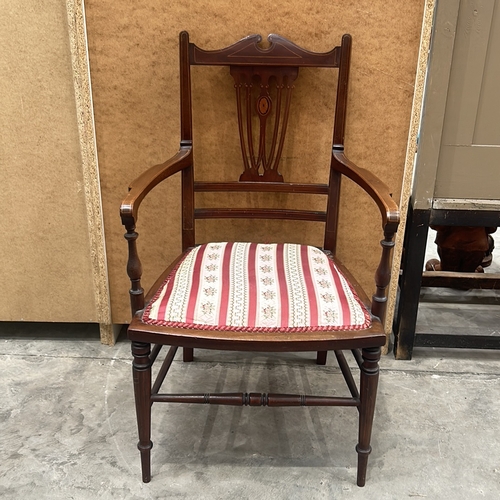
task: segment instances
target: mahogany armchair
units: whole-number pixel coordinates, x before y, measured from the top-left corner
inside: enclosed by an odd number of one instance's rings
[[[310,52],[277,35],[269,35],[269,48],[260,48],[260,35],[249,36],[224,49],[205,51],[191,43],[187,31],[180,34],[181,139],[179,152],[165,163],[152,167],[133,182],[121,206],[121,216],[129,249],[128,272],[131,282],[130,298],[133,318],[127,332],[132,344],[134,384],[143,482],[150,482],[151,408],[154,402],[164,402],[260,406],[347,406],[358,408],[359,418],[357,485],[363,486],[365,482],[378,380],[381,347],[386,341],[383,324],[386,306],[386,288],[389,283],[393,238],[399,224],[399,211],[386,186],[374,175],[350,162],[344,154],[344,137],[351,44],[351,35],[344,35],[340,45],[325,53]],[[333,350],[350,392],[350,397],[248,393],[165,394],[159,391],[179,346],[183,347],[184,361],[192,361],[194,348],[242,351],[283,352],[316,351],[318,364],[325,364],[328,350]],[[300,68],[332,68],[338,79],[328,184],[288,183],[278,168],[286,139],[287,124],[294,119],[290,107],[292,92]],[[229,66],[236,93],[235,123],[239,131],[243,170],[237,181],[223,182],[196,181],[194,172],[191,84],[191,67],[195,65]],[[383,231],[381,259],[375,274],[375,293],[370,301],[335,255],[341,176],[346,176],[356,183],[374,200],[380,211]],[[139,206],[146,195],[160,182],[178,173],[182,180],[182,252],[160,277],[146,296],[141,286],[141,266],[136,245],[136,224]],[[323,248],[294,243],[274,244],[272,233],[266,242],[211,242],[199,245],[195,235],[195,220],[209,218],[241,218],[319,221],[325,225]],[[296,193],[326,197],[326,211],[255,208],[198,208],[195,203],[195,192]],[[351,350],[360,370],[359,390],[342,350]],[[153,384],[152,368],[164,344],[170,346]]]

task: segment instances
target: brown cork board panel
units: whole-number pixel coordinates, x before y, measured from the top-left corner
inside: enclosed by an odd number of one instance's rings
[[[8,284],[2,299],[0,321],[67,321],[92,322],[97,321],[92,284],[92,271],[80,152],[66,7],[64,0],[48,0],[42,3],[31,3],[29,7],[14,0],[4,2],[0,22],[0,135],[0,173],[2,180],[2,224],[4,235],[0,240],[1,270],[3,283]]]
[[[287,1],[272,4],[260,1],[235,3],[221,0],[193,2],[147,0],[138,4],[88,0],[86,6],[89,47],[113,317],[114,322],[129,321],[126,272],[126,248],[117,210],[129,182],[147,167],[163,161],[177,151],[179,138],[178,70],[178,32],[187,29],[196,45],[209,49],[221,48],[251,33],[278,33],[311,50],[326,51],[339,44],[343,32],[354,36],[345,151],[353,161],[379,175],[389,185],[398,201],[403,173],[424,2],[420,0],[400,1],[340,1],[328,6],[323,2]],[[195,159],[198,177],[206,179],[211,171],[220,179],[236,179],[240,172],[241,162],[235,126],[234,90],[227,68],[197,68],[193,71],[195,142]],[[281,169],[288,181],[325,181],[327,174],[334,90],[327,74],[321,74],[315,84],[310,70],[304,70],[297,81],[294,103],[307,103],[306,85],[312,87],[316,103],[309,114],[299,115],[290,129]],[[367,291],[372,292],[373,276],[378,260],[381,235],[380,217],[374,203],[349,181],[345,181],[341,208],[342,221],[338,253]],[[179,181],[176,177],[155,190],[141,209],[138,226],[140,251],[144,265],[144,286],[150,286],[153,278],[180,249],[179,226]],[[198,227],[198,240],[221,239],[232,234],[245,240],[263,237],[263,226],[252,228],[245,222],[224,220],[215,223],[204,221]],[[274,240],[297,240],[321,244],[319,224],[268,224]],[[209,196],[204,198],[207,204],[213,203]],[[283,201],[295,205],[296,199]],[[262,198],[264,204],[275,203]]]

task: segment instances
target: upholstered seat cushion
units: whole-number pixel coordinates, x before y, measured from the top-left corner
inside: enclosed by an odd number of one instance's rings
[[[311,246],[292,244],[266,244],[231,242],[220,242],[201,245],[190,250],[157,292],[143,314],[143,322],[150,324],[195,329],[262,331],[352,330],[367,329],[370,325],[370,316],[347,280],[323,251]]]

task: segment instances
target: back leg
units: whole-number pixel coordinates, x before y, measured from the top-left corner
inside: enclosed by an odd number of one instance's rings
[[[183,361],[186,362],[192,362],[194,358],[194,349],[192,348],[183,347]]]
[[[324,365],[326,364],[328,351],[318,351],[317,353],[316,364],[320,365]]]

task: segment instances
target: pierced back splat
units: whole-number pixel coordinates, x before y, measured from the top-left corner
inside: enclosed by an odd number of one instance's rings
[[[346,35],[342,45],[323,53],[311,52],[276,34],[270,34],[267,38],[269,45],[265,49],[259,45],[263,38],[259,35],[250,35],[227,47],[217,50],[204,50],[189,42],[189,35],[184,31],[180,34],[181,50],[181,74],[185,73],[189,88],[189,65],[212,65],[229,66],[235,83],[239,132],[244,169],[239,181],[283,182],[283,178],[277,169],[282,156],[288,121],[293,85],[300,67],[321,67],[338,68],[341,64],[341,51],[344,46],[350,45],[350,36]],[[182,141],[192,141],[191,122],[190,96],[185,95],[182,100],[185,104],[182,123],[190,126],[183,134]],[[343,139],[343,133],[339,133],[337,139]],[[185,87],[181,84],[181,93]]]
[[[282,154],[288,121],[292,94],[293,84],[298,75],[298,67],[271,67],[231,66],[230,70],[235,82],[238,124],[244,170],[240,177],[240,181],[256,181],[283,182],[283,176],[278,172],[278,167]],[[254,134],[255,115],[258,119],[259,127],[258,134]],[[258,143],[254,144],[254,137],[258,137]]]

